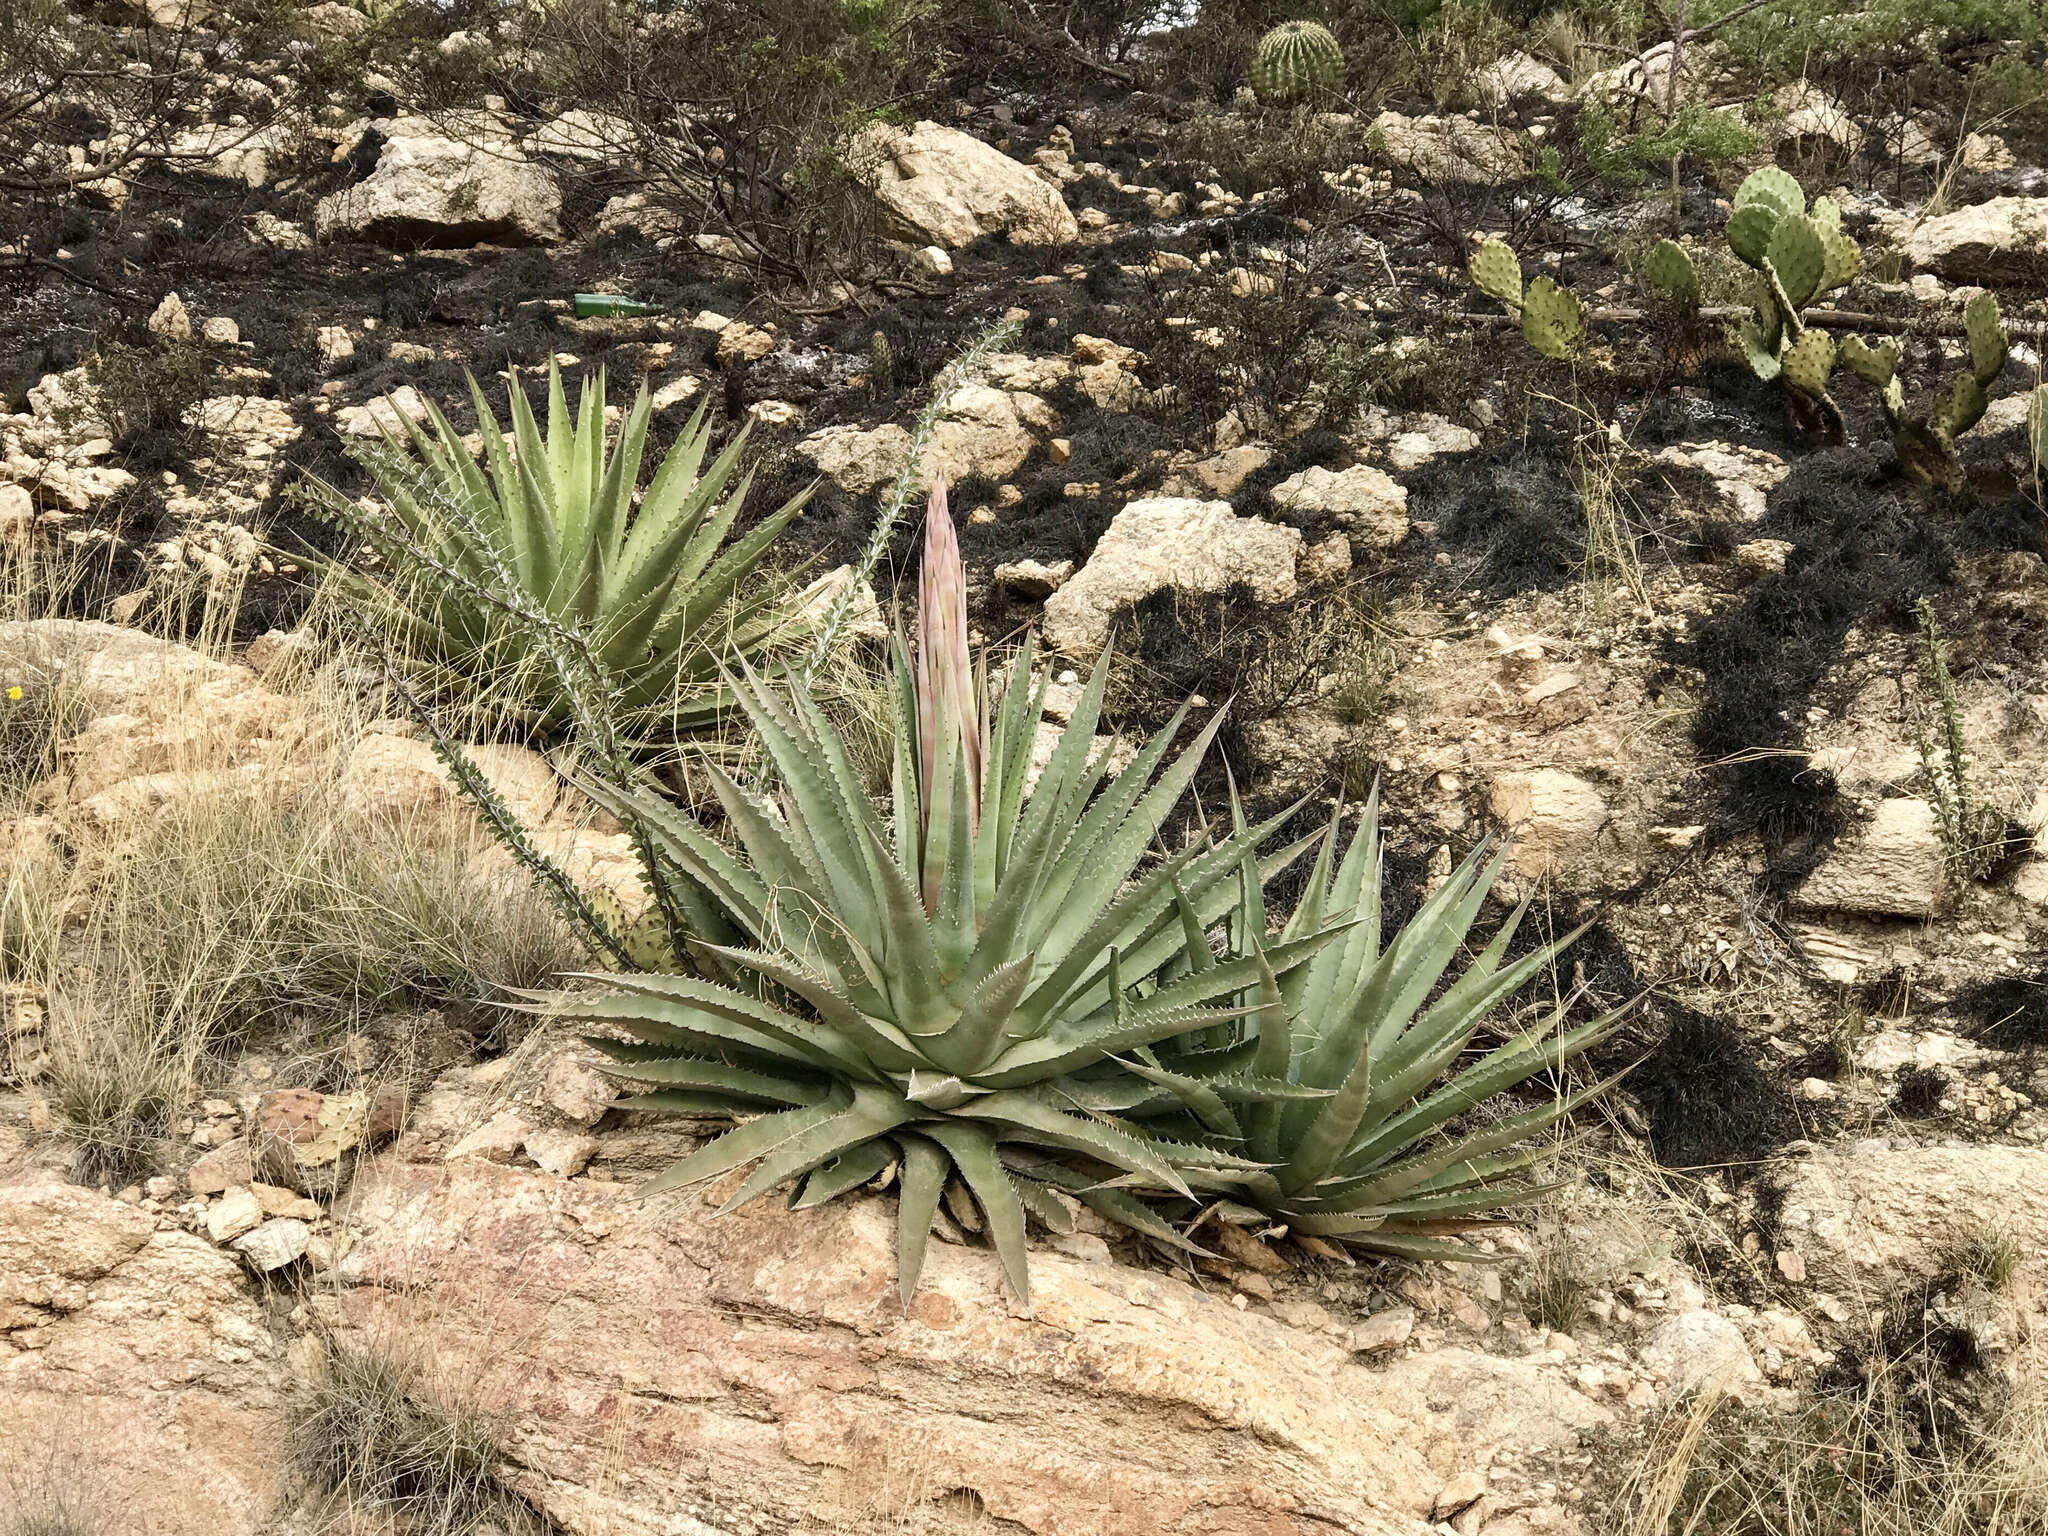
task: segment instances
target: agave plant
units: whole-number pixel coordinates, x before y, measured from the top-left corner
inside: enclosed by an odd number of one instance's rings
[[[1108,668],[1099,662],[1034,788],[1026,789],[1045,698],[1026,645],[992,709],[967,651],[963,574],[941,486],[929,502],[916,657],[896,645],[897,743],[887,812],[865,794],[837,733],[801,688],[784,695],[748,674],[730,684],[773,766],[780,793],[772,804],[711,770],[740,849],[731,852],[673,808],[593,783],[595,797],[653,826],[665,857],[718,901],[733,931],[692,941],[693,975],[607,976],[603,988],[553,998],[556,1013],[629,1036],[595,1042],[641,1091],[623,1107],[750,1117],[655,1178],[649,1193],[752,1168],[724,1203],[728,1210],[793,1179],[797,1206],[813,1206],[896,1170],[901,1294],[912,1297],[938,1201],[953,1176],[973,1197],[1017,1297],[1028,1304],[1025,1213],[1062,1228],[1069,1216],[1052,1189],[1063,1186],[1108,1217],[1171,1241],[1172,1229],[1115,1183],[1126,1179],[1191,1196],[1191,1170],[1256,1171],[1240,1152],[1219,1145],[1175,1147],[1088,1109],[1127,1075],[1117,1057],[1239,1016],[1231,997],[1266,975],[1287,976],[1333,936],[1307,931],[1268,950],[1162,979],[1186,951],[1182,912],[1214,925],[1234,907],[1240,868],[1275,824],[1236,830],[1215,844],[1202,837],[1140,869],[1218,728],[1214,720],[1168,761],[1184,712],[1113,777],[1093,744]],[[1219,1075],[1214,1093],[1257,1092],[1250,1078]],[[1314,843],[1312,838],[1266,858],[1268,876]]]
[[[428,430],[397,412],[406,433],[358,449],[391,516],[368,512],[333,487],[314,482],[323,508],[413,589],[413,618],[440,659],[466,673],[487,675],[525,700],[538,724],[557,728],[571,719],[570,682],[542,659],[536,625],[574,633],[591,658],[611,710],[629,731],[701,729],[730,705],[720,673],[728,649],[768,666],[779,649],[805,638],[774,583],[762,579],[761,559],[810,493],[795,496],[730,546],[725,543],[748,493],[751,471],[736,478],[748,435],[745,429],[705,468],[711,429],[701,406],[660,465],[636,509],[635,499],[652,406],[645,385],[607,452],[604,375],[586,381],[572,418],[558,368],[550,367],[545,435],[515,374],[511,389],[512,449],[473,378],[469,380],[486,460],[481,468],[441,411],[428,403]]]
[[[1155,1090],[1125,1108],[1154,1133],[1248,1156],[1256,1165],[1183,1166],[1186,1182],[1220,1202],[1223,1219],[1261,1220],[1358,1249],[1410,1258],[1477,1259],[1456,1237],[1469,1229],[1499,1223],[1499,1211],[1538,1192],[1513,1178],[1545,1155],[1537,1138],[1607,1084],[1592,1084],[1458,1129],[1460,1118],[1504,1091],[1574,1059],[1615,1029],[1621,1010],[1566,1028],[1561,1007],[1542,1024],[1468,1056],[1489,1013],[1555,959],[1574,933],[1503,964],[1523,913],[1518,909],[1455,980],[1439,990],[1499,872],[1505,852],[1477,847],[1392,939],[1381,947],[1380,848],[1376,789],[1342,860],[1333,858],[1341,812],[1331,821],[1303,897],[1278,937],[1276,953],[1339,926],[1343,936],[1282,975],[1262,975],[1242,1023],[1221,1034],[1134,1053],[1131,1065]],[[1257,880],[1247,878],[1233,919],[1234,943],[1259,953],[1266,921]],[[1253,1103],[1234,1102],[1216,1087],[1248,1072],[1255,1081],[1290,1085]],[[1208,975],[1218,967],[1191,911],[1186,968]]]

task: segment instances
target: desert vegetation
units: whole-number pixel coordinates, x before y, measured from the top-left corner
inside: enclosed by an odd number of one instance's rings
[[[24,0],[0,19],[0,1536],[115,1531],[1359,1533],[1363,1536],[2012,1536],[2048,1526],[2048,1387],[2037,1336],[2048,1233],[2048,650],[2048,22],[2036,0],[1201,0],[323,0]]]

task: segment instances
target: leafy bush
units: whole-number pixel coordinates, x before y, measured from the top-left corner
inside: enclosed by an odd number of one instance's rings
[[[217,369],[212,356],[203,344],[167,337],[153,337],[144,345],[105,341],[85,363],[91,406],[125,447],[148,432],[166,432],[179,436],[196,430],[187,419],[192,410],[212,392]]]
[[[467,678],[484,680],[544,729],[562,729],[576,710],[568,687],[541,649],[548,632],[580,640],[621,724],[640,735],[703,728],[730,706],[718,674],[727,648],[759,663],[807,638],[761,561],[810,494],[803,491],[720,552],[745,500],[751,474],[732,483],[746,445],[746,428],[700,473],[711,435],[703,405],[667,454],[637,508],[633,501],[652,410],[645,385],[607,454],[603,376],[585,386],[572,419],[557,368],[551,368],[545,438],[515,375],[510,393],[514,451],[472,379],[488,478],[439,409],[430,407],[431,436],[407,419],[412,456],[389,440],[356,450],[391,510],[389,516],[370,513],[328,483],[315,481],[317,504],[378,555],[411,590],[410,620],[433,653]],[[359,578],[354,590],[379,601],[384,595]],[[520,609],[545,619],[541,634],[522,619]]]

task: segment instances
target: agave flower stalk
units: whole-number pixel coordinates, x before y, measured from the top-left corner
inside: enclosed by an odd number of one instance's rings
[[[1191,1170],[1259,1171],[1238,1150],[1216,1144],[1174,1146],[1091,1107],[1129,1077],[1120,1057],[1240,1017],[1236,993],[1292,971],[1331,941],[1337,930],[1306,932],[1262,951],[1187,970],[1184,919],[1218,924],[1232,911],[1242,870],[1279,821],[1192,841],[1141,869],[1218,728],[1214,719],[1176,755],[1170,751],[1185,711],[1113,778],[1093,744],[1107,673],[1099,662],[1030,796],[1024,786],[1045,703],[1028,644],[1014,660],[1000,698],[984,716],[965,657],[964,578],[942,495],[932,497],[920,605],[919,665],[897,644],[898,745],[887,813],[864,792],[839,736],[803,689],[783,694],[749,673],[731,679],[732,693],[757,730],[780,790],[772,802],[710,770],[739,846],[733,852],[673,808],[636,792],[592,783],[597,799],[648,822],[670,861],[717,899],[733,932],[691,945],[703,976],[623,975],[553,999],[554,1012],[629,1036],[596,1042],[642,1091],[624,1107],[752,1116],[651,1181],[650,1193],[749,1168],[728,1209],[794,1179],[797,1205],[812,1205],[898,1170],[900,1282],[906,1305],[916,1286],[932,1219],[948,1179],[957,1176],[981,1209],[1014,1293],[1028,1304],[1025,1212],[1056,1228],[1068,1224],[1060,1187],[1112,1218],[1171,1242],[1174,1230],[1117,1184],[1126,1179],[1192,1196]],[[1311,837],[1256,862],[1265,879],[1314,845]],[[1220,1073],[1216,1093],[1253,1091]]]

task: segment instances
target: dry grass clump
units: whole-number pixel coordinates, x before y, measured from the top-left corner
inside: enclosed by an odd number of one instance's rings
[[[2003,1372],[1986,1367],[1967,1333],[1932,1304],[1922,1314],[1891,1317],[1864,1351],[1846,1350],[1787,1414],[1745,1407],[1729,1397],[1705,1395],[1676,1409],[1659,1425],[1626,1485],[1614,1529],[1623,1536],[2015,1536],[2048,1530],[2048,1375],[2031,1349],[2021,1350]]]
[[[0,980],[45,999],[48,1086],[55,1117],[79,1146],[78,1173],[96,1182],[142,1176],[222,1043],[282,1027],[336,1034],[380,1013],[438,1008],[481,1028],[502,1022],[489,1001],[504,988],[538,986],[585,960],[581,947],[519,874],[488,857],[494,845],[464,807],[432,805],[379,816],[348,800],[340,770],[369,713],[348,688],[342,661],[291,683],[294,705],[330,726],[330,743],[307,761],[250,778],[213,747],[208,732],[174,716],[163,733],[178,749],[179,787],[156,809],[109,821],[68,815],[52,840],[9,853],[0,887]],[[69,723],[62,711],[47,711],[20,760],[54,764]],[[0,821],[18,828],[31,800],[24,777],[0,777]]]
[[[484,1529],[515,1533],[541,1531],[545,1524],[502,1482],[498,1471],[505,1458],[500,1419],[479,1407],[472,1393],[433,1366],[429,1352],[371,1339],[326,1339],[313,1368],[290,1402],[286,1451],[292,1466],[321,1491],[342,1496],[355,1508],[393,1516],[417,1536],[453,1536]]]
[[[123,1509],[100,1473],[80,1456],[52,1445],[41,1447],[14,1446],[0,1462],[0,1536],[111,1536],[127,1527]]]

